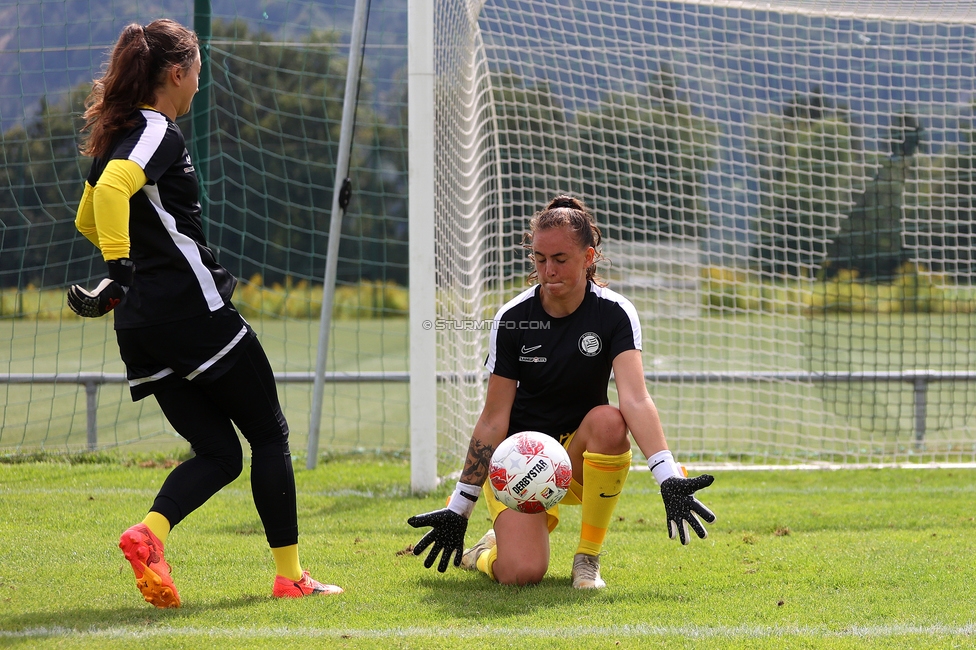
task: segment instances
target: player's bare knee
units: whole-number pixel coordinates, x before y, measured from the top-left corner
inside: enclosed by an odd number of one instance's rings
[[[592,432],[592,436],[600,440],[601,446],[612,448],[619,447],[623,449],[629,448],[628,431],[626,423],[619,409],[610,405],[603,405],[594,408],[587,414],[586,421]]]
[[[608,432],[626,432],[626,423],[619,409],[611,405],[601,405],[590,410],[586,417],[586,419],[595,429]]]
[[[493,571],[495,578],[500,584],[513,585],[523,585],[536,584],[541,581],[548,569],[549,558],[547,553],[535,553],[529,550],[535,546],[520,545],[516,547],[512,547],[507,544],[499,548],[499,555],[493,566]]]
[[[513,584],[520,586],[527,586],[539,584],[542,580],[544,576],[544,573],[532,572],[527,572],[527,573],[519,575]]]
[[[499,584],[507,585],[524,586],[537,584],[541,582],[546,572],[547,567],[530,566],[518,566],[506,572],[500,572],[495,569],[495,576]]]

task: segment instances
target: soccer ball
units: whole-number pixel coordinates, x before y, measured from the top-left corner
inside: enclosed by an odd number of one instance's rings
[[[572,478],[572,467],[568,453],[555,438],[539,432],[527,431],[512,435],[500,444],[493,454],[489,467],[489,478],[493,492],[497,499],[509,508],[525,513],[536,513],[545,511],[559,502],[567,492]]]

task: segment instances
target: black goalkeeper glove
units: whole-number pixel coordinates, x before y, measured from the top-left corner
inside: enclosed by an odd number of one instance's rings
[[[716,519],[714,514],[694,497],[694,493],[711,485],[715,479],[710,475],[705,474],[692,478],[684,478],[688,474],[675,461],[671,452],[664,448],[648,458],[648,466],[659,486],[665,508],[669,535],[671,539],[678,537],[683,545],[687,545],[689,541],[688,526],[692,527],[701,539],[707,538],[707,532],[695,516],[696,513],[708,523],[713,523]]]
[[[707,532],[695,515],[697,513],[706,523],[713,523],[716,519],[715,514],[694,497],[694,493],[711,485],[715,478],[707,473],[693,478],[685,478],[673,476],[663,481],[660,486],[661,495],[665,506],[669,536],[673,540],[677,535],[684,546],[689,542],[688,525],[703,539],[707,537]]]
[[[416,528],[429,526],[433,528],[425,535],[413,549],[413,554],[419,556],[429,546],[433,545],[424,563],[426,568],[432,567],[440,553],[441,558],[438,568],[439,572],[444,573],[450,564],[451,556],[454,555],[454,565],[459,567],[464,551],[464,538],[469,518],[482,491],[482,486],[465,483],[459,480],[451,497],[448,501],[448,506],[444,509],[410,517],[407,523]]]
[[[429,546],[433,545],[424,562],[426,568],[432,567],[440,553],[441,557],[437,570],[443,574],[448,568],[452,555],[454,555],[454,565],[459,567],[464,550],[464,539],[469,520],[462,515],[445,508],[435,511],[410,517],[407,523],[416,528],[431,526],[432,530],[426,533],[413,549],[413,554],[419,556]]]
[[[72,285],[67,292],[67,298],[68,306],[79,316],[90,318],[103,316],[117,306],[121,302],[132,283],[134,265],[130,259],[126,258],[107,261],[109,277],[102,280],[95,289],[89,291],[78,285]]]

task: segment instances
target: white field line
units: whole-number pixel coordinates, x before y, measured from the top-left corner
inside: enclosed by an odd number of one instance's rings
[[[872,493],[970,493],[976,491],[976,483],[965,483],[955,486],[934,487],[910,485],[899,488],[855,487],[836,488],[826,485],[802,488],[779,488],[767,486],[761,489],[750,487],[749,492],[796,494],[855,493],[859,492]],[[7,487],[0,484],[0,495],[59,495],[72,494],[117,496],[122,494],[152,496],[158,492],[158,488],[101,487],[85,488]],[[866,465],[855,468],[849,465],[826,466],[822,465],[765,466],[714,464],[686,465],[690,473],[732,471],[775,470],[809,471],[818,470],[829,472],[847,469],[879,469],[879,465]],[[376,498],[404,498],[410,496],[408,488],[393,487],[380,491],[346,489],[330,490],[301,490],[301,497],[320,497],[337,498],[358,497],[371,499]],[[976,463],[944,463],[940,464],[914,464],[891,466],[908,469],[976,469]],[[223,488],[221,495],[250,499],[252,493],[246,488]],[[657,490],[628,488],[629,493],[657,493]],[[645,464],[631,467],[631,471],[650,471]],[[720,484],[709,489],[713,491],[724,490]]]
[[[190,637],[237,639],[278,639],[285,635],[291,638],[355,639],[440,638],[474,639],[493,638],[502,630],[509,639],[520,637],[556,639],[590,636],[605,638],[634,638],[647,637],[689,639],[831,638],[954,637],[976,635],[976,622],[958,626],[941,624],[923,625],[907,625],[903,624],[851,626],[833,630],[822,626],[677,626],[625,625],[614,627],[526,628],[473,627],[456,629],[414,627],[383,630],[313,628],[304,626],[294,628],[280,627],[262,627],[237,629],[163,626],[148,629],[144,627],[114,627],[83,630],[60,627],[29,628],[21,631],[0,631],[0,639],[70,638],[75,639],[128,639],[137,640],[159,638]]]
[[[976,469],[976,462],[879,463],[817,463],[771,464],[709,463],[692,463],[683,463],[689,472],[733,471],[807,471],[820,470],[827,471],[850,470],[904,469]],[[631,471],[642,472],[649,471],[649,467],[643,462],[639,462],[631,466]],[[458,470],[441,478],[441,481],[458,479],[462,471]]]
[[[729,463],[689,463],[685,465],[689,472],[724,471],[803,471],[824,470],[828,471],[851,470],[902,469],[976,469],[976,462],[931,462],[929,463],[851,463],[847,464],[837,463],[816,463],[781,465],[760,465]],[[632,471],[650,471],[646,464],[632,466]]]
[[[148,488],[103,487],[89,488],[52,488],[36,487],[14,488],[0,486],[0,495],[32,495],[65,494],[104,495],[118,496],[123,494],[134,495],[153,496],[158,493],[158,487]],[[331,490],[302,490],[298,493],[303,497],[312,496],[318,496],[338,498],[351,497],[374,498],[404,498],[410,496],[409,488],[392,488],[384,491],[367,491],[347,489]],[[230,496],[251,498],[251,492],[249,488],[224,488],[219,493],[225,496]]]

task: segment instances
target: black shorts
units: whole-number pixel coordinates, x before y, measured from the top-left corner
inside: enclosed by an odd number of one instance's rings
[[[141,400],[170,383],[184,378],[199,383],[209,383],[222,375],[235,364],[246,343],[257,336],[236,309],[228,305],[218,311],[187,319],[139,328],[115,330],[122,359],[126,366],[126,373],[133,401]]]

